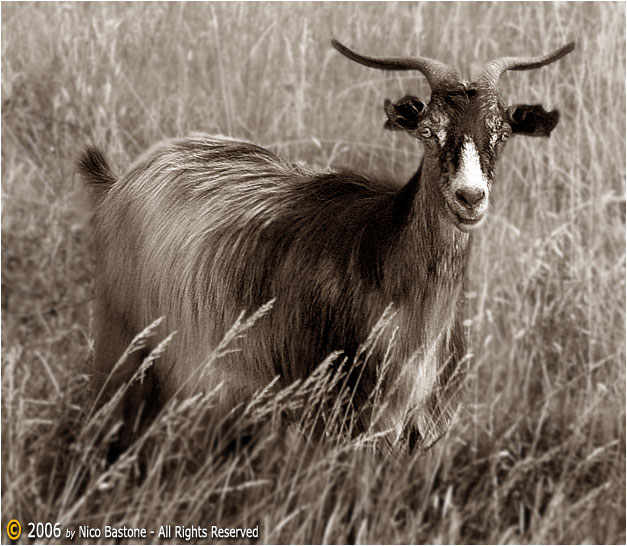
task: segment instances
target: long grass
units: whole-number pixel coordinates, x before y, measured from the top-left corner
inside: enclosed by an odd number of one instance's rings
[[[13,517],[26,522],[61,522],[64,527],[122,525],[158,530],[159,525],[259,527],[261,543],[625,543],[625,6],[621,3],[110,4],[2,3],[2,527]],[[466,401],[447,437],[428,455],[400,461],[384,456],[358,440],[307,445],[306,434],[285,437],[272,418],[299,397],[295,390],[278,399],[262,394],[233,426],[240,431],[262,415],[269,424],[264,439],[225,455],[224,445],[196,434],[212,396],[171,404],[142,438],[112,464],[106,457],[110,439],[100,426],[105,416],[90,414],[84,394],[92,348],[88,210],[83,203],[73,160],[88,141],[100,144],[120,171],[155,141],[197,130],[253,140],[290,159],[324,167],[342,166],[403,182],[413,173],[422,155],[414,140],[383,130],[382,100],[412,94],[428,97],[428,88],[420,75],[376,72],[349,62],[328,46],[334,36],[363,53],[387,55],[426,55],[457,66],[470,78],[490,57],[547,52],[576,36],[577,51],[548,68],[505,75],[501,88],[510,103],[539,103],[562,110],[560,123],[550,139],[513,139],[500,162],[489,221],[475,237],[467,318],[474,353]]]

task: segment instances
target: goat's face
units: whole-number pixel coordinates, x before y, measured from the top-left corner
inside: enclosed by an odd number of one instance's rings
[[[539,105],[518,105],[506,108],[496,94],[479,92],[475,83],[461,83],[434,91],[428,106],[412,95],[393,103],[387,99],[384,106],[388,119],[384,127],[391,130],[403,130],[424,143],[426,161],[438,166],[440,175],[437,179],[438,189],[442,196],[442,211],[460,230],[467,231],[478,226],[485,217],[487,210],[496,161],[512,133],[523,133],[535,136],[548,135],[557,123],[559,116],[557,111],[547,112]]]
[[[407,58],[376,58],[357,54],[333,39],[332,45],[346,57],[368,67],[386,70],[418,70],[425,76],[432,90],[431,99],[427,106],[416,97],[407,96],[397,102],[385,101],[384,107],[388,117],[385,127],[392,130],[402,130],[423,141],[425,146],[425,161],[431,173],[434,165],[440,173],[427,178],[426,182],[437,184],[442,197],[443,211],[460,230],[466,231],[478,226],[487,211],[495,164],[504,143],[513,132],[532,136],[548,136],[559,120],[558,111],[546,112],[541,105],[517,105],[506,108],[500,100],[498,86],[501,75],[508,70],[523,70],[536,69],[556,61],[573,50],[576,44],[572,42],[547,55],[535,57],[504,57],[488,62],[475,82],[469,83],[462,80],[459,71],[441,62],[423,57]]]

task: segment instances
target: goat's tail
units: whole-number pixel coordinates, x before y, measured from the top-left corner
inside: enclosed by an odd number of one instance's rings
[[[93,146],[88,146],[77,160],[77,169],[89,186],[93,193],[94,197],[98,200],[105,195],[110,187],[116,182],[116,178],[107,161],[102,152],[97,148]]]

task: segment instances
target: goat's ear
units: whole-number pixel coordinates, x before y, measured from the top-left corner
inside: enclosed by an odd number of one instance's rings
[[[416,129],[421,115],[426,105],[416,97],[412,96],[406,96],[396,102],[392,102],[387,98],[384,103],[384,109],[388,118],[385,123],[384,128],[390,130],[401,130],[410,131]]]
[[[555,110],[548,112],[544,109],[542,105],[525,105],[524,104],[510,106],[507,111],[508,119],[514,134],[520,134],[526,136],[530,136],[539,137],[544,136],[548,137],[557,124],[559,119],[559,112]]]

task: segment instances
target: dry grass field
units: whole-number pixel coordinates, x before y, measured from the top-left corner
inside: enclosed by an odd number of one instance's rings
[[[2,541],[8,519],[18,518],[27,533],[27,522],[60,522],[63,528],[121,526],[158,529],[159,525],[260,527],[260,543],[625,543],[625,7],[624,3],[503,3],[351,3],[299,4],[2,3]],[[505,74],[501,88],[508,102],[540,103],[561,110],[562,119],[550,139],[512,139],[498,167],[489,221],[475,235],[467,318],[471,326],[473,359],[465,403],[448,435],[427,455],[400,461],[387,459],[351,441],[309,446],[281,439],[281,430],[269,430],[263,441],[225,456],[221,449],[197,449],[189,432],[199,425],[202,399],[171,406],[130,450],[113,463],[106,461],[108,438],[99,433],[99,416],[86,413],[84,395],[92,349],[89,217],[73,162],[88,141],[100,144],[119,173],[153,142],[194,131],[226,134],[256,142],[293,161],[346,167],[404,182],[413,174],[423,151],[407,135],[383,131],[383,100],[413,94],[428,98],[428,86],[419,74],[378,72],[349,62],[329,46],[333,36],[366,55],[426,55],[459,67],[468,76],[496,56],[546,53],[576,36],[577,50],[549,68]]]

